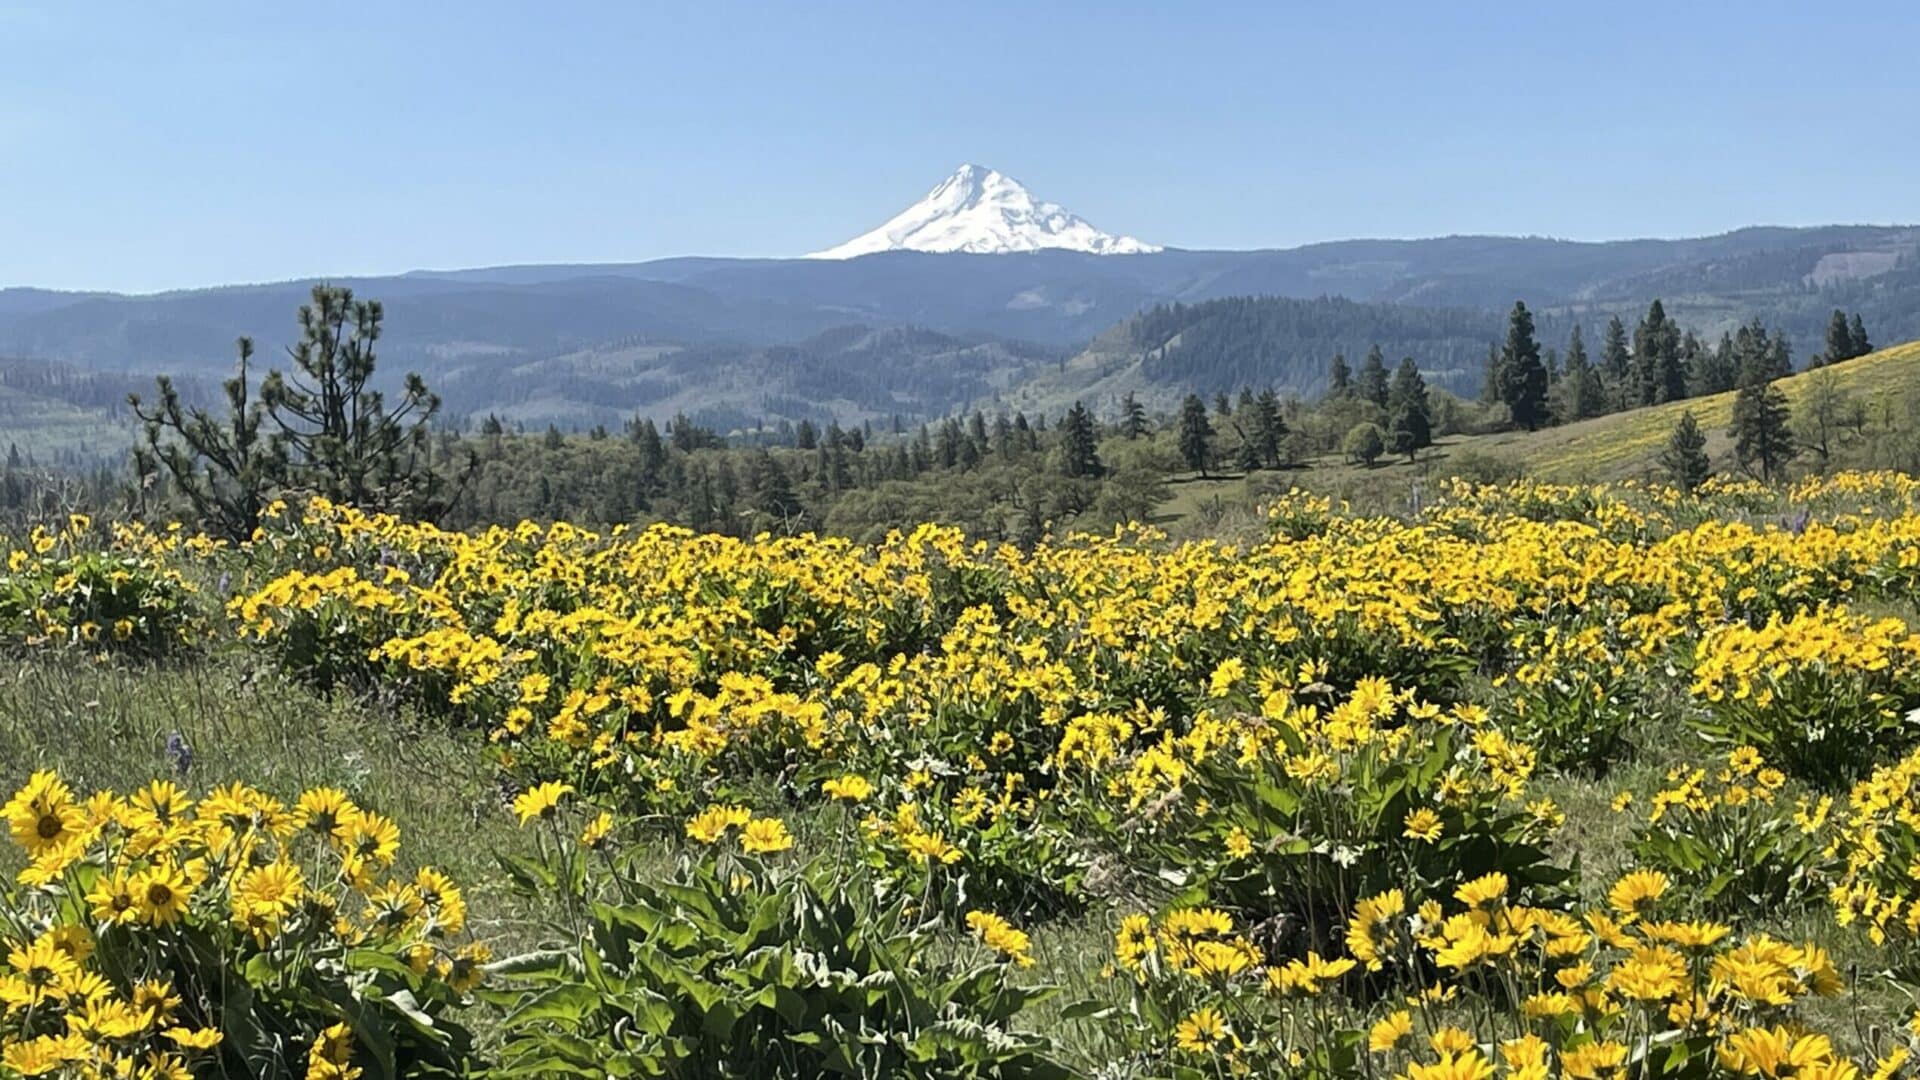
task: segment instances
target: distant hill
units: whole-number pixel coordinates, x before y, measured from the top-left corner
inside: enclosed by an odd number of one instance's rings
[[[500,410],[580,428],[629,403],[744,416],[779,401],[772,414],[844,417],[945,408],[965,392],[1011,393],[1019,376],[1048,374],[1035,351],[1103,355],[1099,387],[1137,376],[1143,391],[1176,384],[1215,388],[1268,371],[1281,389],[1311,394],[1335,346],[1357,361],[1373,333],[1390,355],[1413,354],[1445,385],[1463,385],[1515,298],[1537,310],[1543,343],[1557,346],[1574,320],[1594,331],[1615,312],[1632,319],[1657,295],[1680,322],[1709,340],[1754,316],[1786,332],[1800,359],[1817,349],[1832,307],[1860,311],[1877,341],[1920,337],[1920,228],[1834,226],[1802,229],[1752,228],[1710,238],[1583,243],[1537,238],[1470,237],[1345,241],[1277,251],[1165,251],[1115,257],[1060,250],[986,255],[889,252],[844,260],[679,258],[634,264],[505,267],[343,280],[388,307],[382,357],[389,374],[418,369],[465,414]],[[313,283],[289,282],[133,296],[0,289],[0,352],[96,371],[190,373],[216,380],[230,369],[233,339],[248,334],[270,358],[294,336],[293,312]],[[1312,327],[1278,315],[1253,331],[1275,335],[1259,344],[1220,309],[1185,340],[1115,349],[1111,330],[1154,308],[1249,296],[1344,299],[1417,311],[1403,316],[1316,309],[1334,323]],[[875,334],[873,349],[843,356],[819,341],[851,325]],[[1027,396],[1046,400],[1086,373],[1075,371]],[[1138,370],[1125,375],[1116,355],[1140,353]],[[955,357],[956,375],[942,384],[940,357]],[[921,331],[958,343],[928,346]]]
[[[1082,399],[1109,413],[1120,395],[1131,392],[1151,410],[1171,411],[1188,391],[1207,397],[1248,387],[1277,386],[1308,398],[1324,391],[1330,358],[1343,353],[1356,371],[1372,345],[1380,345],[1388,367],[1411,355],[1434,384],[1464,392],[1478,388],[1488,344],[1499,327],[1499,317],[1486,311],[1358,302],[1342,298],[1241,297],[1156,307],[1114,328],[1059,368],[1043,372],[1005,397],[1020,407],[1054,411]]]
[[[884,428],[895,416],[916,420],[953,413],[1065,359],[1063,350],[989,339],[967,339],[921,329],[853,325],[834,328],[793,345],[662,345],[633,341],[602,344],[501,369],[499,365],[478,360],[444,370],[433,384],[450,416],[472,419],[491,413],[529,428],[607,426],[615,430],[632,415],[650,416],[661,423],[679,413],[723,432],[784,420],[832,420],[850,426],[868,422]]]

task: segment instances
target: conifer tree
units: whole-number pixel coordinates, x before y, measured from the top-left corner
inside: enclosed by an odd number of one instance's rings
[[[1282,415],[1279,397],[1269,387],[1256,398],[1253,407],[1252,441],[1261,464],[1270,469],[1279,467],[1282,463],[1283,443],[1289,430]]]
[[[1516,301],[1510,317],[1506,343],[1500,354],[1497,381],[1500,402],[1506,405],[1513,422],[1529,431],[1536,430],[1548,421],[1547,399],[1548,379],[1534,332],[1533,318],[1523,302]]]
[[[1204,403],[1197,394],[1189,393],[1183,401],[1178,430],[1178,445],[1181,456],[1188,468],[1195,470],[1204,478],[1211,459],[1211,441],[1213,434]]]
[[[1729,431],[1735,441],[1735,455],[1742,468],[1769,482],[1779,476],[1796,454],[1790,423],[1790,409],[1784,393],[1772,382],[1752,382],[1742,387],[1735,399]]]
[[[1407,455],[1410,462],[1418,452],[1432,444],[1431,408],[1426,386],[1417,366],[1410,356],[1402,360],[1395,372],[1389,396],[1390,440],[1394,453]]]
[[[1691,410],[1686,410],[1676,424],[1659,459],[1661,466],[1673,484],[1688,492],[1696,490],[1710,476],[1711,464],[1706,451],[1706,438]]]
[[[1137,399],[1133,392],[1129,391],[1124,395],[1121,405],[1122,418],[1121,425],[1122,435],[1129,440],[1136,440],[1149,433],[1150,429],[1145,409]]]
[[[1329,387],[1327,397],[1332,398],[1340,398],[1350,395],[1352,388],[1352,377],[1350,368],[1343,354],[1336,352],[1329,366]]]
[[[1855,357],[1852,331],[1846,313],[1837,308],[1832,311],[1826,334],[1824,354],[1816,354],[1809,363],[1813,366],[1844,361]]]
[[[1851,316],[1850,323],[1851,353],[1853,357],[1865,356],[1874,351],[1860,313],[1856,312]]]
[[[1077,478],[1092,478],[1102,475],[1104,470],[1097,453],[1097,439],[1091,415],[1081,402],[1075,401],[1062,422],[1060,439],[1064,471],[1067,476]]]
[[[1600,370],[1613,389],[1617,400],[1622,407],[1628,406],[1633,395],[1628,391],[1631,360],[1625,326],[1616,314],[1610,318],[1603,339]]]
[[[254,350],[251,339],[240,338],[236,374],[223,385],[229,411],[222,422],[203,409],[185,407],[169,377],[157,378],[158,404],[149,410],[136,394],[128,398],[132,411],[144,423],[143,444],[135,449],[135,469],[144,479],[164,466],[176,490],[188,499],[204,531],[238,543],[251,539],[282,475],[284,462],[278,449],[262,437],[263,405],[249,394],[248,369]],[[9,466],[17,468],[17,451],[10,451]]]
[[[1360,370],[1356,387],[1358,396],[1383,408],[1387,408],[1390,394],[1389,378],[1381,348],[1377,344],[1371,347]]]
[[[1662,302],[1656,298],[1651,303],[1647,313],[1634,332],[1633,351],[1633,371],[1637,404],[1643,406],[1657,404],[1685,396],[1684,368],[1680,365],[1681,337],[1678,326],[1666,316]]]

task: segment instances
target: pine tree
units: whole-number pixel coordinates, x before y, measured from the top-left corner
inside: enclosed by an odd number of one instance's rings
[[[1796,452],[1790,425],[1790,409],[1784,393],[1772,382],[1752,382],[1741,388],[1734,403],[1729,431],[1735,441],[1735,456],[1740,465],[1751,473],[1757,468],[1760,480],[1771,481],[1781,474]]]
[[[1121,431],[1124,437],[1129,440],[1136,440],[1149,433],[1150,429],[1145,409],[1130,390],[1124,395],[1121,405],[1122,418]]]
[[[1351,370],[1343,354],[1336,352],[1329,366],[1329,388],[1327,396],[1333,399],[1347,397],[1351,392]]]
[[[1711,464],[1706,451],[1706,438],[1691,410],[1686,410],[1676,424],[1660,457],[1660,464],[1673,484],[1689,492],[1696,490],[1710,476]]]
[[[1178,431],[1178,445],[1181,456],[1188,468],[1195,470],[1204,478],[1211,459],[1211,441],[1213,432],[1204,403],[1198,395],[1189,393],[1183,402]]]
[[[1657,298],[1651,302],[1646,315],[1635,329],[1633,343],[1633,374],[1636,403],[1642,406],[1657,404],[1684,396],[1684,369],[1680,366],[1681,338],[1677,325],[1667,318],[1662,302]]]
[[[1389,396],[1390,440],[1394,453],[1406,455],[1411,461],[1418,451],[1432,445],[1432,424],[1430,403],[1425,383],[1412,357],[1402,359],[1395,372]]]
[[[1606,398],[1599,374],[1588,359],[1580,326],[1576,323],[1572,329],[1568,345],[1561,393],[1565,418],[1570,421],[1596,417],[1607,411]]]
[[[1081,402],[1076,401],[1067,413],[1061,425],[1060,441],[1065,475],[1076,478],[1092,478],[1102,475],[1104,470],[1097,453],[1097,439],[1091,415]]]
[[[1856,312],[1851,316],[1850,323],[1851,353],[1855,357],[1864,356],[1874,351],[1860,313]]]
[[[1601,369],[1606,377],[1618,384],[1624,384],[1629,374],[1630,360],[1626,330],[1620,318],[1616,315],[1610,318],[1603,339]]]
[[[1534,332],[1533,318],[1523,302],[1517,301],[1510,315],[1507,339],[1499,357],[1498,378],[1499,401],[1506,405],[1513,422],[1530,431],[1535,430],[1548,421],[1547,397],[1548,379]]]
[[[1268,387],[1255,399],[1253,410],[1254,421],[1252,435],[1252,441],[1261,462],[1266,468],[1275,469],[1281,465],[1283,443],[1289,430],[1282,415],[1279,398],[1272,389]]]
[[[1383,408],[1387,407],[1390,393],[1389,380],[1381,348],[1376,344],[1370,348],[1359,374],[1356,389],[1359,397]]]
[[[1832,311],[1825,339],[1826,348],[1824,354],[1816,354],[1810,362],[1811,367],[1826,363],[1836,363],[1851,359],[1855,356],[1852,332],[1847,315],[1843,310],[1837,308]]]
[[[134,452],[136,471],[145,478],[164,465],[176,489],[189,500],[204,531],[237,542],[250,541],[285,467],[278,451],[261,436],[264,407],[249,394],[248,367],[254,351],[250,338],[239,339],[236,375],[223,384],[229,411],[223,423],[201,408],[185,408],[171,380],[164,376],[157,378],[158,406],[148,411],[136,394],[128,399],[133,412],[145,425],[142,444]],[[18,468],[17,449],[9,452],[9,467]]]

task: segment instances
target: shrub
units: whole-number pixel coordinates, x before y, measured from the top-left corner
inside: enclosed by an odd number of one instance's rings
[[[505,962],[498,969],[516,989],[491,995],[505,1007],[502,1076],[605,1076],[610,1054],[639,1076],[811,1078],[827,1075],[1022,1078],[1065,1077],[1046,1040],[1014,1026],[1020,1012],[1055,992],[1049,987],[1020,985],[1013,972],[1031,962],[1027,937],[991,913],[977,912],[968,921],[980,944],[957,955],[933,947],[938,924],[913,917],[905,897],[880,906],[865,874],[826,860],[798,866],[780,854],[792,844],[779,822],[730,807],[712,807],[687,825],[692,838],[709,845],[666,876],[607,851],[586,874],[579,846],[554,836],[543,878],[570,891],[579,905],[581,934],[558,947]],[[581,844],[605,845],[607,834],[588,831]]]
[[[142,531],[122,529],[113,544],[95,546],[89,520],[77,514],[67,528],[58,532],[36,527],[28,537],[28,548],[11,551],[0,569],[0,644],[40,647],[59,646],[153,657],[174,654],[193,645],[199,631],[192,591],[179,570],[162,562],[160,545]]]
[[[1857,777],[1890,752],[1905,750],[1920,729],[1907,710],[1920,701],[1920,640],[1897,618],[1875,620],[1850,614],[1843,607],[1823,607],[1784,619],[1776,613],[1763,626],[1727,625],[1708,630],[1698,645],[1692,690],[1712,714],[1700,726],[1709,735],[1735,744],[1748,743],[1792,774],[1822,785],[1840,784]]]
[[[408,879],[391,876],[400,838],[393,824],[326,788],[306,792],[290,807],[241,783],[225,786],[196,801],[169,782],[157,781],[125,798],[104,790],[81,802],[55,774],[36,773],[3,808],[13,838],[30,859],[16,886],[0,894],[0,939],[14,971],[0,978],[8,1008],[0,1019],[0,1044],[7,1067],[28,1075],[71,1065],[83,1075],[179,1075],[182,1070],[262,1077],[402,1077],[461,1074],[468,1065],[469,1036],[448,1014],[479,980],[484,947],[460,944],[467,912],[458,886],[429,868]]]
[[[1405,888],[1411,896],[1444,895],[1462,882],[1494,871],[1506,872],[1519,891],[1544,903],[1556,902],[1571,872],[1553,862],[1543,843],[1559,822],[1550,801],[1525,799],[1535,755],[1488,725],[1471,706],[1444,712],[1378,680],[1366,680],[1339,704],[1311,704],[1319,692],[1311,687],[1269,692],[1257,717],[1201,716],[1183,737],[1167,733],[1155,744],[1114,765],[1110,787],[1126,796],[1125,810],[1107,815],[1120,823],[1115,841],[1182,886],[1185,902],[1218,904],[1257,924],[1289,955],[1328,951],[1362,897],[1391,888]],[[1076,739],[1062,741],[1065,767],[1098,764],[1094,738]]]
[[[1766,764],[1754,747],[1738,747],[1728,756],[1726,766],[1710,773],[1706,768],[1678,766],[1667,774],[1665,787],[1651,796],[1644,816],[1635,825],[1630,848],[1641,865],[1665,873],[1677,886],[1677,899],[1691,914],[1760,915],[1790,910],[1820,894],[1831,860],[1824,855],[1823,828],[1832,805],[1831,797],[1801,797],[1790,804],[1784,792],[1787,777]],[[1623,796],[1617,805],[1620,812],[1630,812],[1631,796]]]

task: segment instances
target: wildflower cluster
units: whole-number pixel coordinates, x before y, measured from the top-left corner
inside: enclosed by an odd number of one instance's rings
[[[246,784],[228,784],[197,799],[161,780],[124,797],[105,790],[80,800],[56,774],[35,773],[0,811],[27,864],[0,899],[0,943],[8,960],[0,979],[0,1063],[25,1077],[67,1069],[78,1075],[173,1078],[219,1071],[303,1075],[319,1080],[350,1080],[361,1072],[351,1059],[352,1024],[376,1025],[395,1060],[426,1069],[464,1053],[464,1032],[451,1022],[418,1023],[457,1004],[479,981],[485,949],[465,944],[467,907],[459,886],[431,867],[403,877],[394,871],[401,836],[392,822],[331,789],[311,789],[289,806]]]

